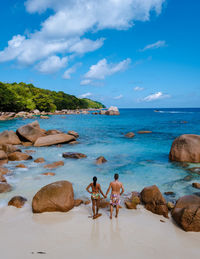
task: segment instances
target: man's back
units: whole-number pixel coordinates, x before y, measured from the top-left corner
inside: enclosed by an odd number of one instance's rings
[[[122,183],[118,181],[114,181],[110,183],[112,189],[112,193],[115,194],[120,194],[120,191],[122,187]]]

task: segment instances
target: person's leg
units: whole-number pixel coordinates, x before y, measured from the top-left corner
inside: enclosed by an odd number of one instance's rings
[[[116,216],[115,216],[117,219],[119,210],[119,205],[116,205]]]
[[[98,215],[98,213],[100,205],[100,199],[99,199],[97,200],[96,201],[96,215]]]
[[[93,216],[95,216],[95,203],[96,203],[94,199],[92,199],[92,206]]]
[[[110,205],[110,219],[112,219],[113,207],[114,206]]]

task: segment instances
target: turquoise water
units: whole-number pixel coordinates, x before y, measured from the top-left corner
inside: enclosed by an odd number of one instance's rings
[[[200,109],[161,109],[160,112],[156,112],[152,109],[120,109],[120,116],[88,115],[68,115],[64,117],[59,115],[51,116],[49,120],[43,120],[38,118],[41,128],[47,129],[57,129],[66,132],[69,130],[74,130],[78,132],[80,136],[79,140],[80,144],[72,146],[67,145],[37,148],[32,147],[24,148],[34,150],[33,158],[44,157],[47,163],[62,160],[65,162],[65,166],[52,170],[43,169],[43,164],[37,164],[32,161],[23,162],[28,166],[28,169],[14,168],[20,162],[10,162],[6,166],[12,170],[13,174],[7,177],[7,181],[14,187],[11,193],[0,194],[0,206],[4,206],[9,199],[15,195],[22,195],[28,198],[30,203],[34,194],[43,186],[51,182],[59,180],[68,180],[73,183],[76,197],[84,196],[89,197],[85,190],[86,186],[90,183],[94,175],[98,176],[98,181],[101,185],[105,193],[109,183],[112,179],[114,173],[118,172],[120,175],[120,179],[124,184],[126,193],[136,190],[141,191],[143,187],[150,185],[157,184],[162,192],[169,191],[175,192],[175,199],[183,195],[198,192],[190,185],[195,181],[200,181],[200,175],[190,173],[178,163],[173,163],[168,160],[168,156],[172,142],[178,136],[182,134],[200,134]],[[25,120],[21,119],[16,120],[0,122],[0,133],[6,129],[15,130],[22,125],[34,121],[29,119]],[[67,151],[77,152],[81,152],[87,155],[87,159],[75,160],[69,160],[62,158],[62,153]],[[99,166],[95,165],[95,159],[102,154],[108,161],[107,163]],[[132,139],[126,139],[123,134],[131,131],[135,132],[136,136]],[[48,171],[55,172],[56,176],[43,176],[40,174]],[[151,130],[153,134],[136,134],[140,130]],[[188,175],[191,175],[191,180],[187,181],[183,178]],[[189,166],[200,166],[199,164]]]

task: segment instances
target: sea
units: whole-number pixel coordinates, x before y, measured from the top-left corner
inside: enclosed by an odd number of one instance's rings
[[[42,187],[50,183],[61,180],[67,180],[72,182],[76,199],[90,197],[85,188],[92,182],[93,175],[97,177],[104,193],[105,193],[115,173],[119,173],[119,179],[123,184],[127,195],[134,191],[140,192],[146,186],[156,185],[160,188],[161,192],[173,192],[173,195],[164,197],[168,200],[175,200],[181,196],[199,192],[191,186],[193,182],[200,182],[200,175],[191,172],[188,169],[192,167],[200,167],[200,164],[189,164],[173,162],[169,161],[169,154],[172,143],[175,138],[183,134],[200,134],[200,108],[184,108],[178,109],[172,108],[170,109],[120,109],[120,116],[95,115],[91,114],[73,115],[53,115],[46,119],[35,118],[39,123],[41,128],[46,130],[55,129],[65,132],[73,130],[79,133],[79,144],[73,145],[64,144],[60,147],[56,146],[44,147],[21,147],[22,151],[29,149],[36,151],[32,155],[34,159],[22,162],[28,167],[27,169],[14,167],[21,162],[10,162],[4,166],[13,172],[6,177],[8,182],[12,187],[12,191],[7,193],[0,194],[0,207],[7,206],[7,202],[15,195],[21,195],[27,198],[30,205],[35,193]],[[0,121],[0,132],[7,130],[15,130],[21,126],[34,121],[33,119],[16,119],[8,121]],[[76,160],[63,158],[61,154],[65,152],[78,152],[86,154],[87,158]],[[44,168],[44,165],[50,163],[61,160],[64,161],[64,166],[50,170]],[[107,159],[107,163],[100,165],[96,165],[95,161],[98,156],[103,156]],[[127,139],[124,135],[129,132],[135,132],[135,138]],[[42,157],[46,160],[44,164],[37,164],[33,160]],[[138,134],[137,132],[143,130],[153,131],[149,134]],[[54,172],[56,176],[45,176],[41,174],[47,172]]]

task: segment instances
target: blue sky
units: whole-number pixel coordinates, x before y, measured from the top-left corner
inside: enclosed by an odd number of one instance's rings
[[[1,4],[0,26],[1,30],[0,51],[0,81],[7,82],[21,82],[32,83],[38,87],[61,91],[81,97],[86,97],[103,102],[107,106],[114,105],[121,107],[145,108],[152,107],[199,107],[200,101],[200,20],[199,16],[200,4],[199,0],[146,0],[33,0],[8,0]]]

